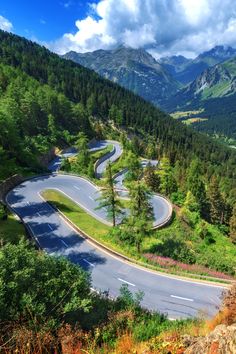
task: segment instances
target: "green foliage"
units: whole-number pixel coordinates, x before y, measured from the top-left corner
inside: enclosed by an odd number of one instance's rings
[[[199,206],[199,210],[202,217],[208,215],[208,207],[206,194],[205,185],[202,179],[202,166],[199,160],[198,159],[194,159],[191,163],[189,168],[187,172],[187,186],[188,190],[192,193],[196,200]]]
[[[215,176],[213,176],[210,181],[210,183],[208,189],[208,195],[210,206],[210,219],[212,223],[221,224],[223,223],[224,219],[224,205],[222,196],[220,192],[218,182]]]
[[[134,311],[139,310],[140,312],[141,301],[143,300],[144,294],[143,292],[139,291],[134,294],[132,294],[128,287],[129,286],[125,284],[121,286],[120,290],[120,294],[117,299],[117,303],[118,307],[119,308],[123,310],[132,310]]]
[[[7,220],[8,215],[8,211],[6,205],[0,202],[0,223],[2,219],[3,220]]]
[[[168,235],[162,242],[154,247],[153,251],[156,253],[165,257],[170,257],[175,260],[180,261],[184,263],[192,264],[196,263],[196,254],[194,250],[181,238],[183,237],[177,237],[173,238],[172,235]]]
[[[177,191],[172,193],[170,197],[173,204],[176,204],[178,206],[183,206],[185,199],[185,194],[179,190]]]
[[[140,177],[142,172],[142,170],[139,157],[133,152],[129,150],[128,150],[127,154],[125,157],[125,164],[128,169],[128,171],[125,178],[125,181],[129,182],[133,181],[137,181]]]
[[[136,246],[139,253],[141,252],[141,245],[144,237],[148,235],[152,227],[152,223],[154,219],[153,209],[152,205],[150,201],[151,193],[147,186],[143,182],[139,181],[137,182],[133,182],[129,184],[130,208],[130,214],[127,219],[126,226],[127,230],[127,234],[131,236],[131,240],[133,240]]]
[[[109,161],[106,171],[106,177],[104,182],[104,186],[102,190],[102,194],[100,198],[99,199],[100,201],[98,209],[105,208],[106,208],[108,216],[108,217],[112,219],[113,228],[115,226],[116,226],[118,216],[123,214],[121,206],[121,203],[117,193],[115,189],[115,185],[114,180],[112,174],[111,164]]]
[[[233,211],[230,221],[230,237],[233,243],[236,243],[236,203],[233,209]]]
[[[209,226],[207,222],[203,220],[199,222],[196,228],[196,231],[201,239],[205,240],[206,244],[211,244],[215,242],[211,232],[209,228]]]
[[[112,106],[122,113],[122,126],[132,130],[132,141],[128,144],[133,152],[137,155],[143,154],[146,150],[138,136],[147,141],[146,152],[149,156],[156,157],[156,153],[161,156],[165,155],[170,159],[171,165],[176,161],[182,161],[179,170],[186,170],[192,160],[198,158],[202,165],[202,175],[206,180],[214,173],[221,178],[221,188],[226,190],[225,196],[232,206],[235,201],[235,195],[232,199],[231,191],[236,187],[235,169],[236,151],[228,149],[199,134],[184,126],[139,97],[109,81],[102,79],[96,74],[70,61],[62,59],[45,48],[14,35],[0,31],[0,87],[4,108],[0,115],[3,121],[8,117],[3,131],[9,130],[13,136],[17,135],[13,145],[9,146],[9,142],[13,140],[0,135],[0,148],[2,147],[7,160],[14,164],[14,157],[18,166],[35,166],[35,156],[43,150],[47,151],[57,138],[57,144],[71,141],[69,136],[82,131],[89,137],[93,135],[90,121],[96,122],[98,118],[105,123],[109,118],[109,112]],[[175,182],[171,176],[167,184],[162,181],[163,191],[169,195],[176,191]],[[35,142],[40,134],[43,138],[39,145]],[[12,172],[12,168],[6,171],[6,175]],[[52,134],[55,125],[58,131]],[[182,171],[180,185],[184,179]]]
[[[159,176],[160,180],[160,192],[167,196],[170,195],[177,190],[177,188],[176,181],[174,177],[173,168],[171,167],[169,158],[164,156],[161,160],[160,167],[157,172]]]
[[[113,120],[118,126],[122,124],[123,118],[123,114],[122,110],[119,109],[116,105],[112,104],[111,108],[109,109],[109,113],[108,115],[109,119]]]
[[[159,192],[160,188],[160,176],[158,175],[156,171],[156,167],[151,165],[152,164],[148,164],[144,171],[144,180],[147,186],[154,192]]]
[[[90,309],[91,301],[89,297],[90,289],[90,283],[89,276],[77,266],[64,259],[58,259],[36,251],[32,249],[24,242],[20,242],[18,246],[8,244],[0,249],[1,268],[0,271],[0,317],[2,321],[19,321],[33,327],[42,325],[46,322],[48,326],[58,325],[69,312],[76,310],[88,311]]]
[[[0,171],[0,178],[6,177],[11,174],[21,166],[34,168],[38,168],[38,163],[36,157],[47,152],[54,145],[61,142],[64,138],[69,144],[71,132],[73,128],[77,130],[85,127],[77,117],[74,105],[62,94],[56,92],[46,85],[43,85],[19,70],[7,66],[0,63],[0,72],[5,79],[0,102],[0,153],[2,156],[1,162],[5,159],[9,163]],[[83,122],[87,120],[87,115],[83,114]]]
[[[190,190],[189,192],[188,190],[184,204],[184,208],[186,208],[191,212],[199,212],[200,207],[198,202],[197,201],[195,197]]]

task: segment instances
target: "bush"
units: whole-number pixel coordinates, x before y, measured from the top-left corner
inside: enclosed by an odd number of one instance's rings
[[[27,324],[34,327],[36,323],[38,327],[44,326],[53,327],[64,319],[66,315],[72,311],[77,310],[88,311],[91,305],[90,292],[90,282],[88,274],[83,271],[77,266],[62,258],[57,258],[49,256],[44,253],[38,252],[33,249],[25,242],[21,241],[18,245],[14,245],[8,244],[0,249],[1,268],[0,269],[0,317],[2,321],[16,321]]]
[[[169,236],[169,237],[165,238],[161,243],[155,246],[152,250],[153,253],[157,253],[162,256],[166,257],[170,257],[176,260],[187,263],[192,264],[196,262],[196,256],[194,250],[187,245],[184,241],[180,240],[176,237],[177,238],[173,238]]]

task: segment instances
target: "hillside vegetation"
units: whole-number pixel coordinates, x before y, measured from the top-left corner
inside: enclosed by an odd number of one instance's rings
[[[122,46],[114,50],[98,50],[93,52],[85,53],[68,52],[63,57],[71,60],[84,66],[94,70],[102,76],[132,91],[150,102],[158,105],[168,97],[177,92],[178,88],[182,86],[165,70],[163,66],[159,63],[147,52],[143,49],[137,49],[127,48]]]
[[[235,57],[216,65],[204,71],[190,84],[185,88],[179,91],[176,95],[172,97],[166,105],[167,110],[172,111],[180,110],[184,111],[197,110],[203,110],[199,118],[207,120],[203,121],[194,122],[194,127],[196,130],[206,132],[212,135],[217,134],[223,135],[235,139],[236,137],[236,109],[235,105],[236,91],[236,59]],[[194,115],[190,117],[194,118]]]
[[[91,120],[102,120],[113,119],[116,124],[131,127],[135,132],[142,131],[154,137],[160,156],[164,154],[170,157],[171,162],[179,160],[185,169],[194,157],[198,157],[204,165],[204,173],[210,175],[214,173],[226,179],[230,190],[235,186],[235,168],[236,154],[201,135],[184,126],[134,94],[108,81],[101,78],[96,74],[70,61],[62,59],[40,46],[20,37],[1,31],[0,36],[0,63],[12,67],[5,70],[1,78],[1,95],[2,107],[0,116],[3,127],[0,138],[2,159],[21,159],[26,152],[32,150],[30,139],[43,140],[37,143],[37,149],[46,147],[45,138],[51,144],[58,144],[61,140],[70,141],[70,134],[74,134],[83,129],[90,137],[93,133],[90,124]],[[15,129],[10,129],[15,135],[6,139],[5,119]],[[112,105],[116,107],[117,114],[109,114]],[[28,159],[21,164],[29,166]],[[8,109],[7,119],[3,112]],[[36,94],[38,89],[41,94]],[[10,100],[11,104],[6,103]]]

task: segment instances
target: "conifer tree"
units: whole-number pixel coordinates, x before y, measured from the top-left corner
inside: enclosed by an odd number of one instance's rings
[[[202,179],[202,167],[198,159],[194,159],[191,163],[189,168],[187,172],[187,187],[189,191],[191,191],[200,207],[200,215],[206,218],[209,212],[208,209],[208,204],[206,192],[205,185]]]
[[[160,178],[160,189],[161,193],[166,194],[164,195],[169,195],[175,191],[176,191],[177,187],[175,179],[173,174],[173,170],[170,164],[170,161],[168,157],[165,156],[161,159],[160,168],[158,171],[158,174]]]
[[[230,219],[230,237],[233,243],[236,243],[236,205],[235,203],[233,210],[232,215]]]
[[[208,195],[210,206],[210,219],[213,224],[222,224],[224,219],[224,205],[221,193],[220,192],[218,183],[217,178],[213,176],[210,181],[209,187],[208,190]]]
[[[144,173],[144,180],[146,184],[151,190],[155,192],[159,192],[160,188],[160,178],[158,174],[156,172],[156,167],[151,165],[150,162],[146,167]]]
[[[152,226],[152,222],[154,218],[153,209],[152,205],[150,201],[151,196],[151,192],[143,182],[139,181],[137,182],[133,182],[130,186],[129,192],[130,198],[130,215],[128,219],[128,226],[132,231],[134,239],[138,252],[140,253],[142,241],[145,235],[147,235],[150,231]]]
[[[116,191],[115,188],[115,183],[112,174],[111,164],[109,161],[106,171],[105,181],[101,196],[98,200],[100,201],[98,208],[98,209],[105,208],[106,208],[108,216],[108,217],[112,219],[113,228],[115,226],[116,226],[118,216],[123,214],[121,204]]]
[[[86,172],[90,162],[90,157],[88,149],[88,139],[86,135],[82,132],[80,132],[76,141],[76,147],[78,150],[78,154],[76,160],[76,168],[78,172]]]

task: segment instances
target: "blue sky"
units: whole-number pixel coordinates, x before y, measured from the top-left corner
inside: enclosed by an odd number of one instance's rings
[[[0,28],[28,38],[46,46],[51,50],[59,54],[63,54],[71,50],[79,52],[93,51],[99,49],[112,49],[122,44],[134,48],[144,48],[156,58],[163,56],[180,54],[189,57],[193,57],[204,51],[208,50],[217,45],[229,45],[236,48],[236,0],[231,0],[0,0]]]
[[[14,0],[0,0],[0,14],[9,20],[13,24],[14,32],[20,35],[31,39],[31,38],[46,42],[55,40],[67,32],[72,33],[76,32],[76,28],[75,24],[76,20],[84,18],[90,10],[87,0]]]

